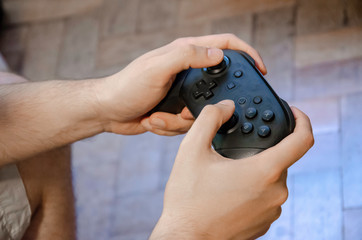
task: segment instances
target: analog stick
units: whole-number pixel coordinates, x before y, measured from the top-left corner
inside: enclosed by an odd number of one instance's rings
[[[226,69],[229,64],[230,60],[229,61],[228,57],[224,56],[223,60],[218,64],[218,65],[206,68],[204,68],[204,71],[208,73],[209,74],[217,74],[222,72]]]

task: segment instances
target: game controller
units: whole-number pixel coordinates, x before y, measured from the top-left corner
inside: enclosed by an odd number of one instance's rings
[[[159,111],[173,113],[179,113],[186,105],[195,118],[199,115],[205,105],[214,104],[226,99],[232,99],[235,103],[235,111],[230,119],[222,125],[212,142],[214,149],[220,154],[228,158],[237,159],[243,158],[254,155],[266,149],[275,145],[292,132],[295,126],[295,122],[293,114],[287,103],[279,97],[267,82],[256,67],[253,59],[243,51],[224,50],[224,58],[221,63],[215,66],[206,68],[196,69],[191,68],[180,73],[176,77],[175,81],[167,95],[151,112]]]

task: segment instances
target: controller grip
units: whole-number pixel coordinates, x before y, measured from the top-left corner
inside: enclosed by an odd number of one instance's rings
[[[180,98],[180,93],[183,82],[190,70],[189,68],[189,70],[185,70],[176,75],[176,77],[169,91],[165,97],[165,98],[161,100],[161,102],[150,111],[149,114],[151,114],[155,112],[166,112],[176,114],[180,113],[185,106],[185,104],[181,97]]]

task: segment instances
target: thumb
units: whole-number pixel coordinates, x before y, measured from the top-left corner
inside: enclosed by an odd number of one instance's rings
[[[184,143],[191,144],[191,146],[196,147],[201,150],[202,149],[210,149],[211,143],[221,125],[227,121],[232,115],[235,110],[235,106],[233,100],[224,100],[214,105],[209,105],[205,106],[184,139]]]
[[[173,49],[166,54],[161,57],[165,57],[164,65],[165,69],[170,74],[176,74],[191,67],[194,68],[200,68],[214,66],[221,62],[223,58],[223,50],[216,48],[210,48],[188,44],[177,44]]]

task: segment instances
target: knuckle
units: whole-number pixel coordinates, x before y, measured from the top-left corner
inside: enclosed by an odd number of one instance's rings
[[[234,39],[238,38],[235,34],[231,33],[226,33],[225,35],[227,38]]]
[[[283,187],[278,193],[277,197],[276,198],[276,205],[279,206],[280,206],[286,202],[288,198],[289,194],[288,189],[285,187]]]
[[[268,184],[274,183],[278,181],[280,179],[282,172],[275,167],[271,167],[269,168],[264,170],[266,177],[267,178],[265,178]]]
[[[310,132],[309,133],[309,134],[307,138],[307,143],[310,148],[313,146],[315,141],[314,138],[313,134]]]
[[[191,57],[195,55],[196,55],[197,51],[196,46],[195,46],[191,44],[187,43],[183,45],[180,50],[182,51],[183,55],[185,55],[187,57]]]
[[[306,130],[305,130],[303,141],[304,144],[310,148],[314,145],[314,137],[312,131]]]
[[[282,211],[282,208],[280,207],[278,207],[275,212],[275,213],[273,221],[277,220],[281,215]]]
[[[179,39],[175,39],[171,44],[171,45],[180,46],[184,44],[185,42],[185,38],[177,38]]]

